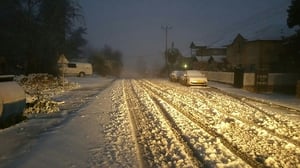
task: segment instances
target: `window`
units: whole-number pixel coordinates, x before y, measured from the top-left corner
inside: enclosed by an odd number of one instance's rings
[[[70,68],[76,68],[76,64],[72,63],[69,63],[68,66]]]

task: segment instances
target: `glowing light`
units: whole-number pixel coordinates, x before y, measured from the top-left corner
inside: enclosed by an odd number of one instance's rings
[[[183,67],[186,69],[187,69],[188,65],[186,64],[185,63]]]

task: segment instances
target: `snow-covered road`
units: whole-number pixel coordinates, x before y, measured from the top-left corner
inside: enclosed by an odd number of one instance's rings
[[[104,90],[99,86],[87,87],[72,95],[66,94],[58,99],[64,100],[72,97],[73,101],[64,105],[63,110],[75,108],[67,113],[69,115],[63,115],[64,123],[59,120],[50,120],[57,123],[47,127],[40,123],[42,128],[37,131],[27,130],[34,127],[34,120],[19,124],[11,128],[0,131],[1,138],[11,138],[15,134],[21,138],[14,140],[20,140],[23,144],[22,150],[7,146],[4,151],[19,151],[15,154],[2,152],[0,156],[0,166],[13,167],[94,167],[300,167],[300,113],[285,113],[285,109],[277,107],[268,107],[264,104],[249,101],[245,98],[233,97],[216,89],[208,87],[187,87],[161,79],[117,79]]]
[[[137,109],[130,113],[137,117],[136,127],[139,143],[145,145],[142,149],[145,157],[153,159],[147,159],[147,164],[157,167],[166,166],[186,167],[202,165],[205,167],[244,167],[248,166],[257,167],[299,167],[300,159],[300,131],[299,116],[291,118],[280,114],[275,115],[271,112],[249,104],[211,88],[190,88],[164,81],[158,80],[132,80],[123,82],[123,87],[126,88],[125,97],[133,97],[129,101],[134,101],[135,107],[129,106],[128,109],[132,108]]]

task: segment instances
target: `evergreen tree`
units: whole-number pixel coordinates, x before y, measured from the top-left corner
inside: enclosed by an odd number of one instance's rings
[[[93,65],[94,71],[99,74],[104,76],[109,75],[115,76],[119,76],[122,70],[123,65],[122,60],[122,53],[119,51],[118,50],[114,51],[111,47],[106,45],[102,50],[98,51],[93,51],[90,57],[90,61]]]
[[[10,69],[5,69],[6,73],[16,73],[12,67],[20,67],[25,68],[26,73],[33,73],[42,72],[55,73],[56,67],[56,62],[60,54],[71,53],[75,55],[79,54],[78,48],[87,42],[80,36],[85,33],[85,29],[80,27],[75,29],[75,22],[84,20],[80,13],[81,8],[76,0],[0,0],[0,34],[1,56],[1,66],[10,67]],[[0,71],[4,71],[3,67]]]
[[[8,67],[6,68],[2,68],[3,73],[13,73],[13,69],[10,67],[14,67],[17,63],[19,61],[21,61],[20,56],[24,51],[20,50],[24,47],[22,47],[22,43],[24,43],[22,36],[22,31],[21,29],[23,21],[24,16],[21,3],[18,1],[7,0],[4,0],[0,1],[0,36],[1,54],[2,66]],[[5,64],[10,64],[13,66],[9,66]],[[21,48],[16,48],[19,47]]]
[[[70,58],[78,58],[82,52],[81,49],[81,47],[85,46],[87,44],[87,40],[83,38],[83,34],[86,34],[86,29],[82,27],[77,28],[79,29],[74,30],[66,40],[65,55],[67,55],[69,59]]]
[[[287,49],[289,53],[288,56],[289,57],[283,56],[287,66],[288,65],[289,65],[287,71],[292,72],[296,72],[300,73],[300,68],[299,70],[300,62],[300,48],[299,50],[300,42],[300,28],[299,30],[300,22],[300,0],[292,0],[288,10],[286,11],[288,12],[287,25],[291,28],[298,26],[298,29],[296,34],[286,39]]]
[[[57,59],[60,54],[64,54],[67,50],[67,36],[71,36],[73,25],[74,27],[74,22],[82,17],[79,13],[81,9],[80,5],[76,1],[70,0],[42,0],[40,10],[40,17],[42,26],[43,40],[42,38],[44,50],[42,66],[43,67],[43,71],[55,73],[56,67],[55,67]]]
[[[168,49],[167,55],[168,57],[168,63],[173,65],[174,64],[178,61],[178,59],[182,57],[182,55],[179,50],[180,49],[175,48],[172,48]]]
[[[300,26],[300,0],[292,0],[291,5],[290,5],[288,10],[286,11],[288,12],[287,25],[291,28],[293,28],[295,26]]]

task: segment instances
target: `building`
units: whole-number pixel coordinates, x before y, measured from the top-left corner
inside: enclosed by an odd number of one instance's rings
[[[222,70],[224,69],[224,65],[227,61],[226,60],[226,48],[224,47],[214,47],[202,46],[198,46],[196,45],[192,42],[190,46],[191,50],[191,56],[197,61],[193,62],[193,69],[205,70],[218,71]]]
[[[227,54],[226,54],[228,62],[230,63],[232,67],[242,67],[245,71],[252,72],[257,70],[264,69],[270,71],[275,71],[276,67],[280,65],[280,60],[284,54],[285,51],[283,43],[283,40],[262,40],[260,39],[248,40],[239,33],[234,39],[232,43],[227,46]]]

